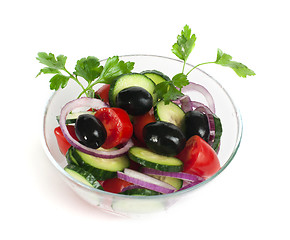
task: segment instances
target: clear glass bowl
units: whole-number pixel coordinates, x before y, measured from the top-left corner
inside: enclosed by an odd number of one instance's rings
[[[214,98],[216,107],[216,114],[221,120],[223,127],[220,150],[218,154],[221,166],[221,169],[214,175],[205,181],[191,188],[178,192],[165,195],[149,196],[131,196],[115,194],[92,188],[74,179],[63,169],[66,164],[66,159],[60,152],[53,132],[54,128],[58,126],[56,118],[65,103],[76,98],[82,89],[73,81],[70,81],[67,87],[56,92],[52,95],[47,104],[45,111],[43,125],[43,145],[48,157],[52,163],[61,174],[70,187],[82,198],[89,203],[103,210],[120,215],[133,216],[165,210],[182,197],[191,193],[196,189],[206,184],[220,174],[228,165],[233,159],[239,147],[242,134],[242,123],[241,116],[231,98],[224,88],[217,81],[207,74],[199,69],[195,69],[189,76],[189,80],[202,85],[207,88]],[[166,57],[151,55],[126,55],[119,58],[125,61],[131,61],[135,62],[134,72],[140,72],[146,70],[158,70],[171,77],[182,70],[183,63],[179,60]],[[197,100],[201,102],[206,103],[201,95],[196,94],[192,96],[192,100]],[[191,69],[192,65],[186,64],[185,72]],[[105,60],[101,62],[104,64]]]

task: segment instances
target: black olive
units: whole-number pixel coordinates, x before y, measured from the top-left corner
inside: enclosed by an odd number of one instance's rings
[[[209,129],[208,120],[206,115],[198,111],[190,111],[186,113],[182,122],[182,128],[184,131],[186,138],[187,139],[188,139],[192,136],[197,135],[204,139],[207,143],[209,140],[209,136],[210,134]]]
[[[147,147],[152,151],[158,154],[163,155],[170,156],[174,156],[181,152],[184,147],[185,147],[186,141],[185,137],[181,130],[175,125],[168,122],[158,121],[156,122],[150,123],[145,126],[143,130],[143,137]]]
[[[83,145],[95,149],[100,147],[105,141],[107,137],[107,133],[105,128],[100,120],[98,119],[93,115],[87,114],[81,114],[76,121],[75,126],[75,132],[77,137]]]
[[[141,87],[134,86],[134,87],[125,88],[118,93],[116,97],[116,107],[118,107],[124,109],[128,114],[136,116],[138,115],[142,115],[146,113],[151,109],[153,104],[153,100],[152,96],[148,91]]]

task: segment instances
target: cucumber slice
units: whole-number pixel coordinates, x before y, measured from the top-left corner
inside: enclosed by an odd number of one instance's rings
[[[165,101],[160,101],[155,105],[154,110],[154,115],[157,121],[162,121],[169,122],[181,128],[183,117],[184,119],[185,114],[183,110],[176,104],[172,102],[168,102],[170,103],[166,105],[164,102]]]
[[[220,119],[221,118],[218,118],[214,113],[213,115],[215,126],[215,137],[214,141],[212,145],[212,147],[216,152],[219,149],[220,141],[223,129],[222,131],[222,125]]]
[[[95,188],[102,189],[101,185],[100,184],[97,180],[92,174],[80,167],[73,164],[69,164],[63,169],[68,173],[75,179],[91,187]]]
[[[156,70],[147,70],[140,73],[143,74],[151,79],[156,85],[162,82],[166,81],[170,81],[170,78],[161,72]]]
[[[79,111],[81,112],[70,113],[67,115],[66,120],[66,124],[74,124],[79,116],[83,114],[89,114],[94,115],[94,112],[88,111]],[[56,118],[59,123],[59,116],[56,117]]]
[[[150,176],[155,178],[159,180],[167,183],[174,187],[178,190],[179,189],[183,186],[183,180],[176,178],[165,176],[153,175],[149,174]]]
[[[78,167],[79,163],[78,162],[72,154],[73,150],[73,147],[70,147],[67,152],[66,154],[66,158],[67,162],[69,165],[72,164],[77,165]]]
[[[133,189],[130,189],[125,191],[119,194],[129,195],[142,196],[146,196],[159,195],[161,194],[157,192],[149,189],[143,188],[137,188]]]
[[[174,157],[169,157],[157,154],[145,148],[139,147],[133,147],[129,150],[128,154],[129,158],[134,161],[146,167],[147,167],[163,171],[172,172],[177,172],[182,171],[183,166],[183,162],[180,160]]]
[[[153,101],[153,105],[156,101],[156,94],[154,93],[155,87],[155,83],[149,78],[142,74],[134,73],[129,73],[131,74],[126,74],[122,75],[116,79],[114,83],[112,83],[109,92],[109,98],[110,106],[115,106],[115,100],[118,93],[123,89],[135,86],[144,88],[146,90],[152,95]]]
[[[82,152],[74,148],[73,148],[72,152],[72,156],[74,157],[78,164],[80,166],[85,170],[89,172],[98,180],[104,180],[116,177],[117,175],[117,171],[122,171],[130,165],[129,160],[126,156],[117,157],[117,158],[108,159],[95,157],[91,155]]]

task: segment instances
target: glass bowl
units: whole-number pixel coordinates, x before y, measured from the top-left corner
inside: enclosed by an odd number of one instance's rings
[[[83,199],[94,206],[105,211],[125,216],[133,216],[165,210],[182,197],[186,196],[193,192],[198,188],[205,185],[219,175],[228,165],[233,159],[239,147],[242,134],[242,123],[241,116],[231,98],[221,84],[200,69],[195,69],[190,73],[189,78],[190,81],[203,85],[212,94],[216,107],[216,114],[221,120],[223,128],[220,150],[218,154],[221,166],[221,169],[214,175],[203,182],[195,186],[182,191],[169,194],[152,196],[132,196],[116,194],[92,188],[72,178],[64,169],[66,164],[66,160],[59,150],[56,139],[53,132],[54,128],[58,126],[56,119],[65,103],[76,98],[82,89],[73,81],[70,81],[66,88],[57,91],[52,95],[47,104],[45,111],[43,125],[43,145],[49,159],[59,172],[67,184]],[[146,70],[157,70],[162,72],[172,78],[176,74],[182,71],[183,62],[176,59],[166,57],[151,55],[126,55],[119,58],[123,60],[135,62],[134,72],[140,72]],[[197,100],[201,102],[206,103],[201,95],[195,94],[195,96],[191,96],[192,100]],[[186,63],[185,72],[191,69],[192,65]],[[106,60],[102,60],[102,66]]]

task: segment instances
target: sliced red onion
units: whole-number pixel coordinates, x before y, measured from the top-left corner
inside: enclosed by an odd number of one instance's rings
[[[181,104],[182,109],[185,113],[194,109],[196,111],[198,111],[205,114],[208,120],[209,129],[210,133],[209,139],[209,143],[212,147],[212,145],[215,139],[215,124],[214,120],[213,113],[207,106],[199,102],[193,101],[192,102],[189,96],[186,95],[178,99],[180,105]]]
[[[95,149],[94,149],[87,147],[80,143],[71,136],[68,130],[65,122],[66,120],[66,116],[72,111],[77,108],[83,107],[88,108],[98,109],[106,107],[109,107],[104,102],[98,99],[83,97],[69,102],[62,108],[61,113],[59,119],[59,124],[64,136],[71,145],[80,151],[93,156],[103,158],[115,158],[123,155],[133,146],[133,142],[130,140],[121,148],[117,150],[111,151],[102,151]]]
[[[187,93],[191,91],[197,91],[201,93],[205,98],[211,111],[214,113],[215,113],[215,105],[214,100],[212,96],[208,90],[204,87],[202,85],[191,82],[190,83],[182,88],[182,93],[186,94]]]
[[[207,106],[200,102],[196,101],[192,101],[188,95],[185,95],[183,96],[178,99],[173,101],[175,104],[180,105],[182,109],[185,113],[191,111],[192,111],[196,108],[200,107],[204,107],[208,108]]]
[[[199,102],[195,101],[191,101],[190,103],[193,109],[194,108],[195,109],[199,107],[204,107],[209,109],[207,106]]]
[[[155,191],[166,194],[175,192],[177,188],[175,188],[169,184],[166,183],[154,178],[142,173],[129,169],[125,168],[127,169],[124,169],[124,173],[122,172],[117,172],[117,176],[121,179],[139,186],[142,187]]]
[[[121,192],[125,192],[125,191],[139,188],[143,188],[138,185],[136,185],[132,184],[134,185],[130,185],[128,186],[123,188]]]
[[[193,110],[193,107],[192,106],[190,97],[187,95],[182,96],[179,100],[181,105],[181,107],[184,112],[188,112]]]
[[[142,173],[147,174],[153,175],[166,176],[180,179],[189,181],[200,182],[204,181],[204,178],[203,178],[199,176],[182,172],[167,172],[154,169],[150,168],[145,168],[144,166],[141,170]]]
[[[208,120],[209,130],[210,135],[209,136],[209,141],[208,143],[212,146],[213,143],[215,139],[215,124],[213,114],[211,110],[205,106],[203,107],[198,107],[194,110],[197,111],[198,111],[205,114]]]

